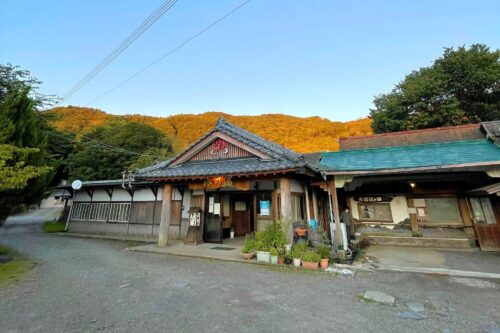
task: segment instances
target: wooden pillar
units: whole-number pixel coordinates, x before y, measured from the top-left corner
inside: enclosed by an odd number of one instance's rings
[[[159,230],[158,239],[158,247],[166,247],[168,243],[168,237],[171,215],[171,211],[172,203],[171,205],[172,195],[172,185],[167,183],[163,188],[163,195],[161,217],[160,226]]]
[[[309,225],[311,218],[310,213],[310,209],[309,196],[307,184],[304,184],[304,193],[306,209],[306,214],[307,222]]]
[[[409,210],[413,210],[413,212],[409,213],[411,226],[412,234],[413,237],[422,237],[422,234],[419,227],[417,219],[417,214],[416,209],[414,206],[413,197],[407,197],[407,206]]]
[[[314,217],[317,221],[319,225],[320,222],[319,220],[318,207],[318,203],[316,190],[313,186],[311,189],[312,195],[312,201],[313,207]]]
[[[338,197],[334,177],[332,177],[332,178],[329,182],[329,189],[332,201],[332,205],[335,225],[336,232],[335,233],[335,239],[337,246],[339,250],[343,250],[343,240],[342,233],[340,225],[340,214],[338,202]]]
[[[473,242],[475,247],[476,234],[475,234],[473,222],[467,201],[467,197],[459,197],[457,198],[458,202],[458,205],[461,217],[465,227],[464,231],[469,239]]]
[[[290,179],[286,178],[280,178],[280,193],[281,219],[288,227],[288,234],[289,242],[293,244],[293,224],[292,217],[291,202]]]

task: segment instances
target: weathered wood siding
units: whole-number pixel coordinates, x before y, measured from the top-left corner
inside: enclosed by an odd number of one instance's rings
[[[211,144],[207,147],[195,154],[190,160],[191,161],[213,160],[220,159],[244,157],[249,157],[254,155],[251,153],[231,143],[227,143],[227,147],[228,151],[227,153],[221,155],[218,151],[213,154],[211,152],[212,146]]]

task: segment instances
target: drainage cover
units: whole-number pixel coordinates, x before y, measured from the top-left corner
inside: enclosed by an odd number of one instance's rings
[[[209,249],[219,250],[223,250],[227,251],[229,250],[233,250],[236,248],[230,247],[226,247],[216,246],[218,247],[213,247]]]

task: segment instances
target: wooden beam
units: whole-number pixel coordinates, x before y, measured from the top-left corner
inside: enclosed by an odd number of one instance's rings
[[[291,199],[290,182],[290,178],[280,178],[280,199],[281,219],[288,227],[288,234],[289,242],[293,244],[293,226],[291,206]]]
[[[343,240],[342,233],[340,225],[340,215],[338,199],[337,190],[335,184],[335,180],[333,176],[329,182],[328,181],[330,193],[332,201],[333,210],[335,226],[336,231],[335,234],[335,239],[338,249],[339,250],[343,249]]]
[[[172,184],[166,183],[163,189],[163,198],[162,205],[161,218],[158,239],[158,247],[166,247],[168,244],[168,236],[170,224],[171,214],[171,209],[172,203],[171,205],[172,193]]]
[[[422,233],[421,233],[419,225],[418,226],[417,216],[416,212],[414,213],[409,213],[410,219],[411,228],[413,237],[422,237]],[[407,196],[407,207],[410,209],[415,209],[414,205],[413,198],[412,196]]]

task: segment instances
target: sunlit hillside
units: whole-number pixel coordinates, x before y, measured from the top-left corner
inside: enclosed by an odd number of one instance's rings
[[[196,140],[212,128],[219,117],[223,117],[234,124],[250,131],[269,140],[273,141],[301,153],[334,150],[338,149],[337,138],[344,137],[371,134],[371,120],[367,118],[346,122],[337,122],[318,117],[303,118],[280,114],[269,114],[254,116],[235,116],[218,112],[208,112],[196,115],[188,114],[181,114],[165,117],[157,117],[138,115],[128,115],[118,116],[108,114],[100,110],[80,107],[69,106],[52,109],[48,112],[56,115],[54,124],[57,129],[70,131],[78,133],[83,133],[95,127],[103,125],[110,121],[117,119],[125,119],[130,121],[144,123],[159,129],[171,138],[176,152],[181,150]]]

